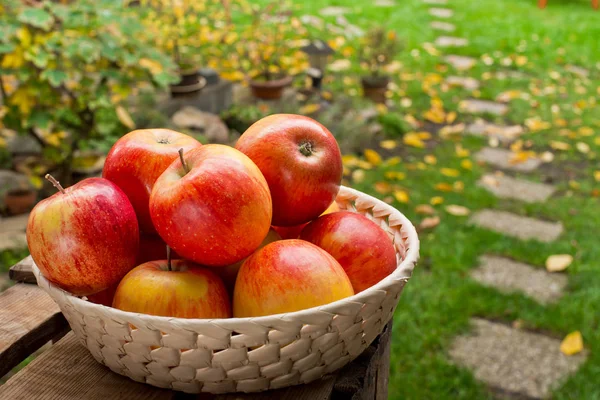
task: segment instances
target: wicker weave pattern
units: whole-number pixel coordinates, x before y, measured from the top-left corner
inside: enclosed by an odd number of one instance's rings
[[[340,368],[352,360],[368,347],[392,316],[403,288],[411,274],[418,257],[419,242],[414,227],[406,217],[390,206],[370,196],[346,187],[342,187],[336,201],[341,208],[365,215],[380,225],[394,239],[398,262],[396,271],[376,285],[354,296],[322,306],[297,312],[254,318],[235,318],[219,320],[195,320],[152,316],[126,312],[95,304],[73,296],[53,285],[42,276],[35,264],[33,268],[40,287],[46,290],[58,304],[81,343],[87,347],[95,359],[117,373],[155,386],[193,393],[253,392],[279,388],[312,381]]]

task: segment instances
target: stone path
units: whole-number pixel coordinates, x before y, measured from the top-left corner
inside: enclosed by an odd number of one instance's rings
[[[320,10],[319,14],[322,16],[339,16],[350,13],[350,9],[349,9],[345,7],[333,6],[329,6],[331,7],[326,7]]]
[[[508,111],[508,105],[501,103],[492,101],[484,100],[472,99],[468,99],[461,102],[460,105],[461,108],[464,112],[476,114],[487,113],[500,116],[501,115],[505,115]]]
[[[474,213],[469,222],[479,227],[523,240],[536,240],[542,242],[551,242],[557,239],[563,231],[563,226],[561,222],[549,222],[519,215],[504,211],[487,209],[483,209]]]
[[[444,5],[448,3],[448,0],[424,0],[422,1],[426,4],[435,5]]]
[[[431,28],[447,32],[453,32],[456,30],[456,26],[453,24],[448,22],[438,21],[433,21],[429,24]]]
[[[500,198],[507,198],[522,201],[527,203],[544,202],[556,191],[555,187],[551,185],[513,178],[508,176],[497,174],[486,174],[478,182],[479,186],[483,187]]]
[[[586,359],[587,353],[582,353],[572,356],[566,356],[559,351],[560,341],[541,334],[514,329],[502,324],[479,319],[473,319],[472,324],[474,329],[472,334],[460,336],[452,344],[449,354],[454,361],[471,369],[475,377],[491,386],[516,395],[526,396],[532,398],[546,398],[554,387],[558,386],[570,374],[576,371]]]
[[[462,56],[454,55],[448,55],[443,58],[445,62],[451,65],[458,70],[467,70],[471,68],[476,64],[477,60],[471,57]]]
[[[484,136],[497,139],[501,143],[507,144],[515,140],[525,132],[524,128],[519,125],[504,126],[486,122],[487,121],[479,120],[468,125],[465,129],[465,133],[476,136]]]
[[[23,215],[5,218],[0,218],[0,251],[22,249],[27,247],[25,231],[29,214],[23,214]]]
[[[463,38],[447,36],[441,36],[435,39],[437,40],[433,43],[439,47],[447,48],[448,47],[464,47],[468,45],[468,40]]]
[[[501,257],[488,255],[480,256],[480,266],[471,272],[471,277],[484,285],[493,287],[504,293],[522,292],[542,304],[547,304],[555,301],[563,295],[563,291],[567,285],[568,279],[564,274],[552,273],[542,269]]]
[[[380,7],[392,7],[397,5],[395,1],[391,0],[376,0],[374,3],[375,6]]]
[[[537,158],[530,158],[521,162],[517,162],[513,161],[515,155],[512,151],[504,149],[485,147],[482,150],[475,154],[475,160],[483,162],[499,168],[519,172],[530,172],[538,168],[542,161]]]
[[[448,85],[457,87],[461,87],[468,90],[477,90],[480,86],[479,81],[473,78],[469,77],[452,76],[448,76],[445,81]]]
[[[429,10],[429,14],[434,17],[439,18],[445,18],[443,19],[451,18],[454,14],[454,13],[451,9],[443,8],[430,8]]]

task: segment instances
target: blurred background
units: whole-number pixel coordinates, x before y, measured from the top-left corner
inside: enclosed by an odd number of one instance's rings
[[[28,254],[25,238],[26,217],[37,201],[55,192],[42,176],[51,173],[67,186],[89,176],[100,176],[106,153],[118,138],[134,129],[165,127],[188,133],[204,143],[232,144],[255,120],[277,112],[304,114],[321,121],[336,137],[344,155],[344,184],[373,195],[395,206],[417,224],[422,242],[421,261],[402,296],[394,320],[389,390],[391,399],[500,398],[600,399],[600,277],[598,236],[600,184],[600,114],[597,103],[600,92],[600,14],[596,0],[376,0],[361,2],[337,0],[150,0],[134,1],[100,0],[59,1],[3,0],[0,6],[0,290],[10,286],[7,269]]]

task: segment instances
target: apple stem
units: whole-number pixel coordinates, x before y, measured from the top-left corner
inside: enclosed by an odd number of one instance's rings
[[[51,175],[46,173],[45,178],[46,179],[51,182],[53,186],[59,190],[62,194],[64,194],[66,193],[64,189],[58,180],[57,180]]]
[[[300,145],[299,150],[304,156],[311,156],[313,153],[313,148],[311,142],[305,142]]]
[[[184,169],[184,170],[187,174],[189,171],[189,169],[186,163],[185,162],[183,155],[184,150],[182,149],[184,148],[180,148],[179,150],[179,154],[180,160]]]
[[[167,257],[167,261],[168,271],[172,271],[171,260],[171,250],[170,246],[167,245],[166,247]]]

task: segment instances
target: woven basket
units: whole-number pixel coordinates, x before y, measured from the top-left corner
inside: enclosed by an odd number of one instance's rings
[[[410,276],[418,257],[419,241],[414,227],[406,217],[389,205],[353,189],[342,187],[336,200],[340,208],[366,215],[393,236],[399,265],[394,273],[372,287],[356,295],[322,306],[296,312],[261,317],[206,320],[162,317],[126,312],[92,303],[63,291],[44,278],[34,263],[33,268],[38,284],[56,301],[81,343],[87,347],[96,360],[117,373],[154,386],[192,393],[254,392],[311,382],[342,367],[363,352],[380,333],[392,316],[403,288]]]

